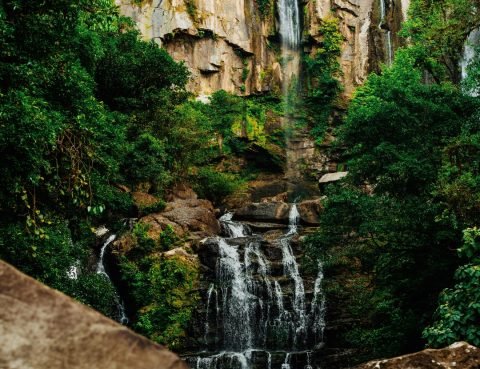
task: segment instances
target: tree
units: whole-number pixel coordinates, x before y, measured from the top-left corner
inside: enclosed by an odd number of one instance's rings
[[[468,263],[458,268],[455,274],[455,286],[444,290],[440,295],[439,306],[435,314],[435,322],[424,331],[424,336],[432,347],[439,347],[451,344],[460,341],[467,341],[476,346],[480,346],[480,230],[477,228],[469,228],[464,231],[463,246],[459,248],[458,253],[461,258],[465,259]]]

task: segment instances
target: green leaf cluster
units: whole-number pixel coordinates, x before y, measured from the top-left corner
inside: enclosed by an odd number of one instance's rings
[[[119,265],[122,279],[127,291],[126,299],[134,315],[132,325],[135,330],[155,341],[168,346],[172,349],[179,349],[187,336],[185,332],[199,297],[197,292],[199,273],[197,263],[189,258],[182,255],[165,256],[159,251],[171,249],[179,239],[171,227],[167,227],[160,235],[159,240],[155,241],[148,237],[146,228],[137,225],[133,233],[135,244],[130,250],[121,254]]]
[[[460,341],[467,341],[476,346],[480,345],[480,230],[477,228],[469,228],[464,231],[463,245],[458,251],[460,257],[464,258],[469,263],[458,268],[455,274],[455,285],[451,288],[446,289],[441,293],[439,301],[439,306],[435,313],[435,322],[430,326],[424,330],[423,335],[431,346],[435,347],[439,347]]]
[[[476,301],[478,276],[473,262],[455,272],[461,260],[453,257],[452,248],[461,242],[462,230],[478,226],[479,153],[478,138],[479,131],[478,116],[480,107],[478,97],[465,94],[460,86],[451,83],[452,78],[445,71],[448,64],[444,57],[450,50],[439,47],[446,41],[433,33],[439,24],[418,18],[424,13],[415,13],[418,0],[412,9],[410,23],[424,22],[421,34],[412,35],[412,46],[397,51],[394,64],[383,69],[381,75],[371,75],[363,86],[356,91],[343,124],[338,128],[336,148],[343,151],[342,159],[350,173],[346,180],[328,189],[319,232],[309,237],[306,261],[313,265],[318,257],[325,261],[328,301],[343,301],[344,308],[356,323],[339,334],[343,345],[360,349],[359,360],[366,360],[379,356],[393,356],[421,349],[426,339],[434,346],[448,344],[459,339],[475,340],[478,331]],[[425,54],[419,53],[428,32],[438,53],[432,53],[432,63],[426,64]],[[438,296],[442,290],[454,284],[454,277],[458,285],[443,292],[435,323],[431,324]],[[469,240],[461,252],[463,257],[476,254]],[[474,72],[470,79],[471,86],[480,86],[480,81]],[[451,7],[466,4],[441,1]],[[435,79],[425,79],[425,67]],[[448,17],[460,16],[455,10]],[[479,67],[474,63],[472,70]]]

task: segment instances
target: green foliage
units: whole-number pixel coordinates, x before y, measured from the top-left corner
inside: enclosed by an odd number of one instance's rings
[[[175,245],[180,239],[176,234],[172,226],[171,225],[167,225],[165,229],[161,232],[159,240],[160,246],[162,250],[167,251],[171,249],[173,245]]]
[[[144,133],[135,140],[126,154],[123,171],[127,180],[134,185],[137,183],[150,183],[157,187],[163,187],[169,183],[169,174],[165,168],[167,157],[163,142],[148,133]]]
[[[199,296],[194,292],[198,279],[198,269],[195,263],[187,259],[177,256],[166,258],[162,256],[151,256],[147,255],[135,262],[129,260],[128,255],[123,257],[121,264],[122,276],[128,286],[128,291],[131,296],[137,312],[134,323],[134,328],[146,336],[159,343],[167,345],[172,349],[179,349],[185,336],[184,331],[191,317],[192,312]]]
[[[306,79],[304,102],[304,108],[307,122],[311,128],[311,132],[318,141],[321,141],[328,125],[328,119],[331,114],[334,103],[338,95],[341,91],[341,85],[339,79],[341,71],[339,60],[341,53],[341,48],[343,41],[343,37],[339,29],[339,20],[336,18],[327,18],[322,21],[319,32],[324,37],[321,45],[316,51],[313,56],[306,56],[304,60]]]
[[[192,20],[196,21],[197,19],[197,9],[194,0],[185,0],[185,3],[187,8],[187,12],[191,18]]]
[[[478,102],[449,83],[423,84],[423,76],[415,46],[397,52],[393,67],[384,69],[382,75],[371,75],[363,87],[358,89],[350,105],[344,125],[338,131],[338,147],[345,147],[344,159],[351,174],[343,184],[328,189],[319,232],[308,239],[308,260],[314,262],[319,256],[325,261],[327,278],[346,287],[341,291],[332,287],[326,288],[332,301],[342,300],[349,315],[360,323],[340,334],[346,346],[361,348],[360,359],[367,360],[377,356],[393,356],[422,348],[422,329],[428,324],[435,309],[435,300],[441,290],[452,283],[453,272],[458,263],[451,255],[450,246],[459,241],[461,228],[476,223],[478,201],[476,196],[478,171],[477,122]],[[427,337],[434,342],[434,331],[428,331]],[[370,276],[365,282],[359,276]]]
[[[243,182],[239,177],[233,174],[219,172],[215,168],[205,167],[200,169],[196,175],[192,179],[194,182],[194,189],[200,197],[209,199],[215,203],[220,203],[222,199],[238,190],[242,186]]]
[[[435,194],[442,200],[445,206],[445,211],[442,215],[442,218],[447,219],[454,226],[458,228],[471,227],[478,224],[478,215],[480,211],[480,135],[479,128],[476,126],[477,116],[473,116],[471,126],[464,130],[460,136],[450,141],[448,145],[444,149],[443,162],[439,175],[438,183],[435,190]]]
[[[131,215],[134,208],[130,194],[119,190],[121,184],[136,188],[144,184],[161,193],[175,178],[180,180],[186,176],[191,166],[202,165],[211,157],[211,141],[215,134],[202,112],[189,102],[185,87],[188,77],[187,68],[173,59],[153,42],[143,42],[132,21],[119,15],[117,7],[109,0],[21,2],[16,0],[7,0],[0,3],[0,149],[3,159],[0,163],[0,256],[30,275],[69,294],[112,317],[116,317],[114,288],[102,277],[89,272],[92,242],[90,227],[94,224]],[[149,242],[145,229],[135,229],[142,254],[163,248],[168,249],[176,239],[170,230],[165,231],[159,240]],[[77,265],[81,272],[77,280],[68,279],[67,272],[72,265]],[[163,204],[159,203],[150,211],[161,209]]]
[[[469,32],[480,25],[480,11],[474,0],[442,0],[438,1],[422,0],[415,0],[410,3],[408,19],[403,28],[402,34],[405,38],[409,38],[409,43],[413,44],[411,51],[415,54],[419,68],[424,69],[438,82],[446,78],[453,81],[458,81],[458,63],[461,57],[464,43]]]
[[[142,214],[147,214],[158,213],[164,210],[166,206],[166,205],[165,201],[161,200],[159,200],[159,201],[153,204],[148,206],[144,206],[139,209]]]
[[[109,317],[113,319],[118,319],[118,309],[117,304],[118,298],[115,289],[110,280],[107,279],[105,275],[94,273],[81,273],[76,280],[68,280],[68,282],[61,290],[65,293],[76,299],[84,304],[89,306]]]
[[[464,258],[469,262],[466,265],[459,267],[455,274],[455,279],[456,283],[453,288],[445,289],[440,296],[439,306],[435,314],[435,322],[424,331],[424,336],[432,347],[440,347],[460,341],[467,341],[474,345],[480,345],[480,242],[480,232],[478,228],[472,228],[464,230],[464,245],[458,250],[459,256]]]
[[[270,15],[273,11],[273,5],[272,0],[256,0],[257,5],[261,16],[263,18],[265,18]]]
[[[475,106],[471,100],[459,94],[457,89],[449,84],[423,84],[421,72],[416,67],[415,58],[406,50],[402,50],[397,53],[396,60],[393,67],[385,70],[382,76],[372,75],[364,86],[358,90],[350,107],[346,123],[341,129],[342,143],[350,148],[348,154],[353,158],[348,164],[357,183],[367,182],[375,183],[377,192],[387,192],[397,194],[419,194],[432,191],[430,185],[434,183],[441,161],[441,154],[446,140],[460,134],[463,122],[473,113]]]
[[[43,238],[33,234],[25,233],[24,226],[20,224],[1,225],[0,230],[0,258],[16,266],[23,272],[54,288],[63,292],[94,308],[112,318],[116,318],[117,314],[115,302],[115,290],[109,281],[103,276],[90,271],[81,265],[86,265],[89,254],[86,250],[73,243],[71,233],[65,222],[56,220],[44,227]],[[70,279],[67,274],[71,266],[76,266],[79,274],[78,279]]]

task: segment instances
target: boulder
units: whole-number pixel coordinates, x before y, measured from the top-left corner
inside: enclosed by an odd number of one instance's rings
[[[234,219],[241,220],[246,220],[256,222],[262,222],[281,223],[288,224],[289,217],[290,205],[284,202],[270,202],[266,203],[252,203],[246,206],[235,211]]]
[[[334,182],[336,182],[344,178],[348,175],[348,172],[337,172],[333,173],[328,173],[324,175],[320,178],[319,183],[321,185],[325,185]]]
[[[308,200],[301,202],[297,205],[301,220],[304,224],[311,225],[319,225],[319,218],[322,211],[323,210],[322,199],[315,199],[313,200]]]
[[[171,202],[167,203],[163,212],[151,214],[141,218],[138,222],[149,225],[148,235],[153,239],[157,239],[162,231],[168,226],[171,226],[179,237],[183,237],[187,235],[193,236],[196,238],[204,238],[219,234],[221,230],[220,225],[216,217],[215,210],[211,202],[207,200],[197,199],[197,194],[187,187],[183,187],[174,192],[170,195],[172,200]]]
[[[160,214],[165,218],[183,228],[186,233],[194,234],[201,238],[203,238],[219,234],[221,230],[218,220],[216,219],[215,210],[211,202],[207,200],[193,199],[188,199],[186,200],[178,200],[168,203],[164,212]]]
[[[470,345],[465,342],[458,342],[446,348],[437,350],[429,349],[420,352],[391,359],[373,361],[356,367],[355,369],[455,369],[476,369],[480,368],[480,349]]]
[[[11,369],[90,369],[94,368],[113,369],[187,369],[186,365],[180,358],[163,347],[140,336],[121,325],[103,316],[99,313],[48,287],[23,274],[8,264],[0,261],[0,335],[2,343],[0,347],[0,368]]]
[[[194,200],[198,199],[198,195],[194,192],[192,188],[184,184],[178,184],[173,188],[167,196],[167,199],[169,202],[173,202],[177,200]]]
[[[143,192],[133,192],[132,194],[132,198],[135,204],[138,208],[145,208],[147,207],[156,205],[160,200],[156,197],[150,194]]]

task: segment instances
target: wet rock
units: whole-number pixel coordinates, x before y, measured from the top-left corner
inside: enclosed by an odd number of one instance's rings
[[[269,203],[253,203],[239,209],[235,213],[234,218],[240,220],[245,220],[265,222],[280,223],[288,224],[289,213],[290,209],[290,205],[286,203],[282,202],[271,202]]]
[[[186,364],[174,354],[162,347],[136,334],[125,327],[103,316],[99,313],[44,285],[23,274],[9,265],[0,261],[0,336],[2,340],[0,347],[0,368],[17,369],[33,368],[38,369],[53,369],[57,368],[84,369],[100,368],[106,369],[187,369]]]
[[[216,264],[219,256],[218,239],[210,238],[203,241],[198,245],[198,249],[196,251],[199,257],[201,264],[207,267],[212,270],[215,270]]]
[[[322,199],[316,199],[314,200],[309,200],[301,202],[297,206],[300,216],[301,220],[304,224],[311,225],[319,225],[319,218],[322,211],[323,210]]]
[[[464,369],[478,369],[480,366],[480,349],[470,345],[465,342],[458,342],[446,348],[437,350],[429,349],[416,353],[395,358],[383,360],[373,361],[359,366],[354,369],[449,369],[453,368]]]
[[[253,231],[264,232],[271,230],[286,229],[288,225],[284,224],[275,223],[255,222],[251,222],[245,221],[244,224],[251,228]]]
[[[162,214],[163,217],[181,226],[185,232],[193,233],[202,238],[218,234],[221,232],[220,225],[215,215],[215,210],[211,202],[207,200],[191,199],[187,200],[177,200],[167,204],[165,210]]]
[[[140,222],[149,226],[148,235],[153,239],[158,239],[159,235],[167,226],[171,226],[179,237],[183,237],[189,235],[199,239],[215,235],[220,233],[220,226],[216,218],[213,206],[209,201],[205,200],[192,199],[190,200],[177,200],[167,204],[164,212],[155,214],[148,215],[140,219]]]

